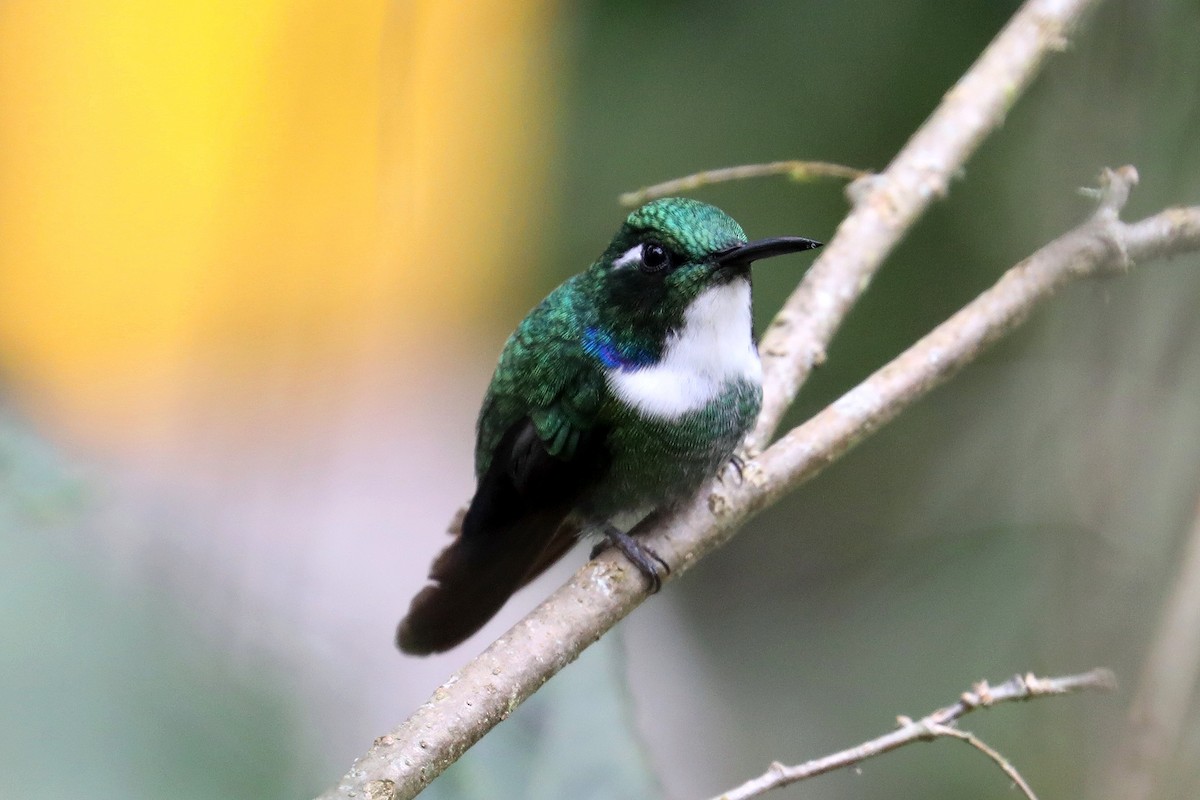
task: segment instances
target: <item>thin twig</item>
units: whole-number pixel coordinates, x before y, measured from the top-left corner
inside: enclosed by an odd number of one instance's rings
[[[901,726],[896,730],[851,748],[795,766],[785,766],[775,761],[764,774],[718,796],[715,800],[746,800],[762,795],[768,791],[819,775],[845,768],[914,742],[944,736],[962,739],[981,750],[1000,766],[1031,800],[1037,800],[1028,785],[1007,760],[976,737],[952,727],[955,721],[974,710],[1006,702],[1021,701],[1044,696],[1062,695],[1089,690],[1112,691],[1116,686],[1115,676],[1108,669],[1099,668],[1083,674],[1054,678],[1040,678],[1030,673],[1024,676],[1017,675],[995,688],[982,682],[963,694],[956,703],[937,710],[915,722],[906,717],[897,718]]]
[[[1112,691],[1116,686],[1116,680],[1108,669],[1094,669],[1089,672],[1057,678],[1039,678],[1031,673],[1024,676],[1016,675],[999,686],[988,686],[985,681],[962,695],[958,702],[937,710],[915,722],[906,717],[899,717],[900,727],[892,732],[837,753],[793,766],[785,766],[776,762],[763,774],[719,796],[713,800],[745,800],[811,777],[846,768],[912,743],[948,736],[966,741],[992,759],[1031,800],[1035,800],[1032,789],[1006,759],[974,735],[952,727],[955,720],[977,709],[1020,700],[1092,690]]]
[[[746,465],[745,480],[733,486],[713,487],[655,528],[638,532],[672,567],[671,579],[677,578],[706,553],[726,542],[746,520],[825,468],[856,444],[977,357],[985,347],[1016,327],[1039,304],[1072,279],[1126,272],[1134,261],[1200,249],[1200,207],[1167,210],[1135,224],[1094,219],[1046,246],[1007,273],[997,284],[874,375]],[[371,781],[391,781],[394,800],[411,798],[545,682],[646,598],[647,590],[643,577],[616,553],[610,550],[584,566],[562,587],[440,687],[432,698],[360,759],[339,786],[323,798],[351,798]]]
[[[950,183],[985,137],[998,126],[1051,53],[1065,48],[1068,35],[1097,0],[1030,0],[1022,6],[881,175],[857,181],[848,188],[855,205],[766,331],[760,346],[764,372],[764,405],[756,426],[743,447],[751,456],[763,450],[812,369],[823,361],[830,340],[882,264],[933,200],[945,197]]]
[[[955,738],[963,741],[982,752],[998,766],[1023,793],[1030,800],[1038,800],[1031,787],[1015,767],[1001,754],[972,733],[948,726],[936,724],[929,726],[933,736]]]
[[[1198,504],[1181,560],[1179,571],[1165,605],[1138,682],[1138,687],[1128,713],[1128,722],[1107,779],[1105,796],[1114,800],[1146,800],[1156,794],[1156,785],[1178,745],[1200,676],[1200,508]]]
[[[786,175],[793,181],[803,182],[821,178],[837,178],[851,180],[867,177],[869,172],[834,163],[817,161],[787,160],[760,164],[744,165],[703,171],[622,194],[619,199],[620,204],[627,206],[636,206],[649,200],[689,191],[716,183],[760,177]]]

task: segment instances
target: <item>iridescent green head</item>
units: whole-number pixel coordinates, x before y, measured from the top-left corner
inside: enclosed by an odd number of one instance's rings
[[[634,245],[651,238],[676,257],[679,266],[704,262],[717,252],[746,243],[747,239],[742,227],[728,215],[714,206],[687,198],[666,198],[649,202],[630,213],[613,243],[612,249],[618,250],[617,257],[624,253],[624,245]]]
[[[650,313],[672,328],[688,305],[707,289],[737,280],[748,280],[750,264],[757,259],[819,247],[820,243],[800,237],[781,237],[749,242],[741,226],[727,214],[712,205],[685,198],[664,198],[647,203],[630,213],[606,250],[590,270],[590,277],[603,287],[605,296],[601,302],[610,309],[634,313]]]

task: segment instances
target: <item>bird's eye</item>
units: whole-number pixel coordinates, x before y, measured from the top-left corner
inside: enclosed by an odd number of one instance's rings
[[[661,245],[656,242],[648,242],[642,247],[641,264],[641,269],[645,272],[652,273],[661,271],[670,265],[670,258],[666,249]]]

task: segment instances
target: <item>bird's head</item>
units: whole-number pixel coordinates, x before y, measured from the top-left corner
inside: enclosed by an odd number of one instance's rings
[[[602,295],[597,299],[602,307],[622,317],[644,317],[647,324],[668,329],[677,327],[689,305],[711,288],[749,279],[751,264],[760,259],[821,247],[821,243],[803,237],[777,237],[749,242],[741,226],[727,214],[712,205],[686,198],[663,198],[648,203],[631,212],[599,260],[591,267],[590,276]]]

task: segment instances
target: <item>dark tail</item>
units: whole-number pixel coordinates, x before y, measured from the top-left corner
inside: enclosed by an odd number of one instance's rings
[[[515,592],[560,558],[574,544],[578,528],[566,522],[583,489],[607,464],[601,432],[595,431],[581,437],[570,460],[550,455],[530,418],[522,418],[513,424],[498,443],[469,507],[450,530],[457,537],[436,559],[429,575],[435,583],[418,592],[397,631],[397,645],[404,653],[427,654],[452,648],[483,626]]]
[[[430,574],[433,581],[415,596],[406,615],[399,625],[396,640],[398,648],[407,654],[424,655],[445,651],[459,644],[486,624],[516,591],[535,578],[567,552],[576,541],[576,528],[563,522],[563,514],[533,515],[500,530],[489,530],[486,536],[458,536],[434,561]],[[461,517],[451,531],[461,527]]]

